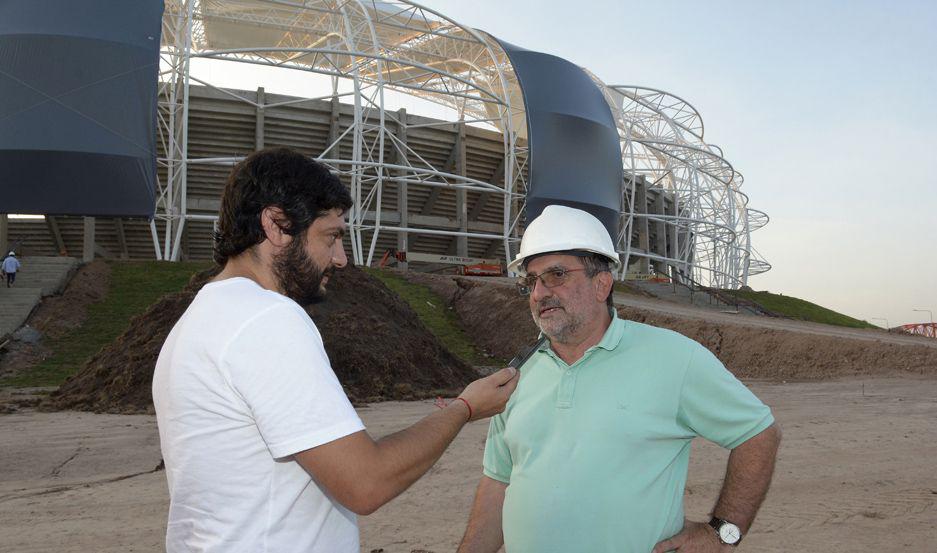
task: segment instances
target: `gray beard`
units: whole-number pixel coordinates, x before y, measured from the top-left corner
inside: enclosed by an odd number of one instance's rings
[[[554,333],[551,329],[546,328],[539,315],[539,310],[545,307],[560,307],[560,304],[556,302],[545,302],[537,305],[538,312],[532,314],[535,323],[544,335],[548,336],[552,342],[563,343],[561,344],[569,343],[582,327],[583,321],[577,318],[564,309],[566,319],[565,324]]]

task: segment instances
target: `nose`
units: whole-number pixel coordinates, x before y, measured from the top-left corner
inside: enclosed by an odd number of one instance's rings
[[[549,297],[552,293],[549,288],[544,285],[542,281],[538,277],[534,282],[531,288],[530,297],[533,302],[538,302],[544,298]]]
[[[337,240],[333,246],[332,251],[332,263],[334,267],[341,268],[347,266],[347,256],[345,252],[342,240]]]

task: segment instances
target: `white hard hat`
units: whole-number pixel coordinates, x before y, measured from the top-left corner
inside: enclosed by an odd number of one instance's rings
[[[585,251],[599,254],[607,258],[613,271],[620,267],[620,259],[606,228],[596,217],[585,211],[561,205],[548,205],[541,214],[528,224],[523,236],[519,253],[508,266],[508,270],[522,275],[526,274],[523,264],[526,259],[533,256],[554,252],[560,253],[570,251]]]
[[[14,251],[10,251],[8,255],[11,256],[15,256],[15,252]],[[0,251],[2,251],[1,249]]]

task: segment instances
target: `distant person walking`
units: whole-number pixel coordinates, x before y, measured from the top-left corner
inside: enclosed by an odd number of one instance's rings
[[[16,274],[21,266],[20,261],[16,258],[15,253],[16,252],[10,251],[7,257],[2,261],[2,271],[6,278],[6,284],[8,288],[12,286],[15,281]]]

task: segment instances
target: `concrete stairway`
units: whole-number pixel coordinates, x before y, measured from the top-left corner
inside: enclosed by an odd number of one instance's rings
[[[0,282],[0,340],[2,340],[21,326],[38,304],[42,297],[60,293],[64,288],[70,276],[78,266],[78,260],[70,257],[49,257],[30,256],[20,259],[22,265],[12,288],[7,288],[5,282]]]
[[[726,312],[735,312],[737,308],[738,313],[760,315],[761,313],[750,307],[743,305],[730,305],[709,293],[702,290],[691,290],[684,285],[649,281],[639,281],[629,281],[629,285],[647,292],[660,299],[711,310]]]

